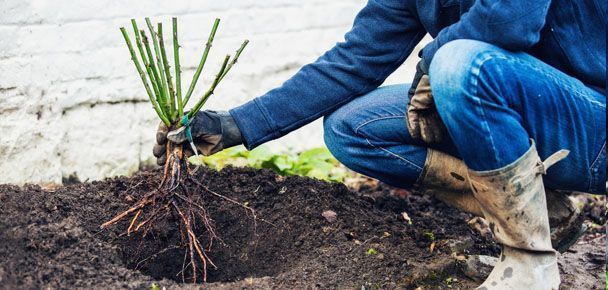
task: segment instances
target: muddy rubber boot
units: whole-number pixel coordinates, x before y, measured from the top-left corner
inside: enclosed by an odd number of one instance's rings
[[[499,169],[480,172],[469,170],[469,176],[474,195],[479,203],[496,241],[502,245],[502,252],[499,260],[487,279],[478,289],[506,289],[510,290],[529,289],[533,290],[558,289],[560,284],[560,279],[556,253],[551,244],[549,222],[545,191],[542,178],[548,168],[568,155],[568,150],[560,150],[542,162],[539,157],[533,142],[531,148],[521,157],[511,164]]]
[[[559,252],[562,253],[566,252],[571,246],[575,244],[582,235],[584,235],[588,228],[584,223],[585,218],[573,201],[569,196],[567,192],[556,191],[552,190],[546,190],[547,207],[549,214],[549,221],[551,233],[551,240],[553,248]]]
[[[428,148],[424,167],[422,173],[416,183],[423,191],[424,193],[435,197],[445,203],[451,206],[474,215],[483,217],[483,213],[478,202],[472,194],[467,174],[467,168],[463,161],[445,153]]]
[[[424,193],[432,196],[451,206],[480,217],[484,216],[479,204],[471,190],[466,166],[463,161],[445,153],[429,148],[423,171],[416,184],[422,189]],[[584,218],[566,192],[547,190],[547,200],[551,230],[551,237],[553,248],[562,253],[575,243],[585,232],[587,228],[583,223]]]

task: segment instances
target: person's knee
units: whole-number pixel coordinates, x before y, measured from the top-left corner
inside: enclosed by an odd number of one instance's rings
[[[372,177],[394,186],[405,188],[409,188],[418,178],[426,156],[425,150],[420,146],[414,145],[398,144],[399,148],[384,148],[380,145],[376,145],[370,139],[374,134],[370,132],[364,132],[369,128],[371,132],[379,127],[365,128],[369,126],[375,126],[382,122],[364,121],[353,117],[361,108],[357,103],[348,104],[325,117],[323,123],[325,144],[335,158],[348,168],[358,173]],[[401,115],[398,122],[405,122]],[[398,120],[393,118],[386,118],[385,120]],[[396,127],[387,124],[390,129]],[[407,130],[404,123],[402,130]]]
[[[332,114],[328,115],[323,118],[323,127],[324,131],[323,133],[324,141],[329,150],[333,152],[333,148],[339,147],[340,138],[337,130],[341,127],[339,123],[342,121],[338,118],[333,116],[333,112]]]
[[[471,76],[476,74],[475,68],[481,65],[487,59],[499,56],[503,50],[498,47],[481,41],[462,39],[449,42],[441,47],[435,54],[429,68],[429,74],[432,87],[437,86],[443,86],[446,82],[467,81]]]
[[[325,116],[323,120],[324,137],[324,141],[327,147],[334,156],[337,159],[342,162],[347,159],[346,156],[347,154],[346,149],[350,146],[352,135],[354,134],[350,124],[348,116],[344,113],[342,109],[338,109],[329,115]]]
[[[463,110],[475,104],[475,98],[485,98],[488,94],[483,93],[483,89],[480,89],[480,84],[494,81],[491,79],[484,79],[486,74],[481,74],[482,65],[485,72],[493,71],[500,67],[500,63],[504,58],[504,50],[490,44],[474,40],[456,40],[448,43],[443,46],[436,52],[429,69],[429,77],[434,98],[438,111],[444,120],[456,115]]]

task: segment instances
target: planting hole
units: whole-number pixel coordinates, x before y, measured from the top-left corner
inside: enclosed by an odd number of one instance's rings
[[[223,204],[225,209],[216,208],[214,203],[208,207],[213,215],[216,228],[223,242],[215,242],[207,254],[211,261],[217,265],[217,270],[208,265],[207,282],[230,282],[252,277],[274,276],[290,266],[294,253],[290,253],[289,249],[293,243],[286,242],[291,239],[286,232],[274,229],[271,225],[258,221],[256,226],[252,217],[246,215],[244,210],[231,205]],[[161,225],[142,242],[141,238],[132,236],[120,241],[124,262],[129,269],[137,270],[156,279],[170,279],[182,284],[184,278],[187,283],[191,282],[192,272],[187,258],[184,277],[181,272],[184,267],[184,261],[185,249],[172,246],[180,244],[179,231],[168,220],[166,225]],[[198,270],[202,269],[202,264],[197,264]],[[202,273],[198,272],[198,277],[202,277]],[[261,234],[262,232],[275,234]],[[198,284],[203,281],[199,278]]]

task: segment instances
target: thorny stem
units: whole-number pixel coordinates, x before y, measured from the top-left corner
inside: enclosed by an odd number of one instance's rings
[[[230,59],[230,55],[227,55],[224,60],[222,64],[221,68],[209,89],[208,90],[203,96],[188,113],[188,117],[191,118],[195,116],[205,103],[209,97],[213,94],[215,89],[219,83],[228,63]]]
[[[125,28],[121,27],[120,29],[126,42],[131,55],[131,58],[135,65],[138,72],[143,83],[150,100],[151,101],[156,112],[163,122],[168,125],[170,124],[169,120],[166,118],[160,109],[159,106],[154,99],[154,97],[146,78],[146,76],[137,58],[137,57]]]
[[[157,103],[159,104],[159,108],[165,113],[165,101],[162,86],[161,79],[158,72],[155,62],[153,61],[154,57],[149,42],[148,38],[146,35],[144,30],[141,30],[142,41],[146,50],[147,55],[149,60],[148,64],[153,74],[153,78],[156,82],[159,92],[157,96]],[[167,126],[169,126],[171,122],[168,123]]]
[[[163,103],[165,108],[164,113],[165,111],[170,118],[169,100],[168,93],[167,82],[161,59],[161,55],[160,50],[157,34],[155,31],[149,18],[145,18],[145,20],[149,29],[151,36],[156,58],[158,70],[160,77],[162,89],[161,90],[163,98]]]
[[[178,113],[178,118],[182,117],[184,113],[183,111],[184,107],[182,100],[181,81],[181,68],[179,58],[179,50],[178,35],[177,18],[172,18],[173,28],[173,36],[174,58],[175,67],[176,83],[176,94]]]
[[[136,43],[141,57],[143,61],[143,63],[145,67],[154,91],[156,99],[158,102],[160,92],[159,92],[157,80],[154,77],[154,75],[151,69],[148,58],[147,58],[141,41],[140,34],[137,24],[135,20],[136,19],[131,19],[132,26],[136,37]],[[165,112],[162,113],[165,114]],[[161,110],[162,112],[162,107]]]
[[[193,108],[189,113],[187,117],[191,118],[195,116],[205,104],[209,97],[213,94],[216,87],[224,78],[228,73],[233,66],[237,63],[238,59],[245,48],[249,42],[248,40],[245,40],[240,47],[236,52],[235,56],[229,64],[227,64],[231,56],[227,56],[223,64],[221,69],[209,90],[205,94],[197,104]]]
[[[221,76],[219,81],[223,80],[223,79],[227,74],[229,72],[233,65],[237,63],[238,59],[245,48],[248,45],[249,41],[250,40],[245,40],[237,51],[234,57],[230,63],[226,68],[226,69]]]
[[[199,64],[194,74],[192,81],[183,101],[184,106],[187,104],[192,94],[197,83],[203,68],[206,62],[207,57],[212,46],[213,41],[220,22],[219,18],[215,19],[215,20],[207,42],[205,46],[205,49],[202,56]]]
[[[168,106],[170,110],[169,112],[165,112],[168,114],[171,121],[175,121],[176,118],[175,114],[176,110],[175,105],[175,91],[173,85],[170,69],[169,63],[167,59],[166,50],[164,44],[164,38],[163,34],[162,23],[158,23],[158,28],[157,30],[162,60],[168,88]]]

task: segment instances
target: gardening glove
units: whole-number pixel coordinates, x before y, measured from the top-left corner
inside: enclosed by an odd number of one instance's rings
[[[218,112],[214,111],[201,111],[195,117],[191,119],[190,128],[194,143],[198,151],[203,155],[208,156],[230,147],[242,144],[243,143],[240,131],[233,118],[228,112],[222,111]],[[154,156],[157,157],[157,164],[162,165],[166,162],[166,146],[167,140],[177,144],[189,144],[184,126],[170,132],[167,126],[161,122],[156,134],[156,139],[157,143],[153,149]],[[185,154],[188,158],[194,154],[189,145],[184,147]]]
[[[406,121],[410,135],[415,139],[420,139],[429,144],[438,143],[442,142],[447,135],[447,129],[441,120],[436,108],[430,85],[427,65],[422,58],[417,65],[416,72],[412,85],[408,92],[409,98],[409,102],[406,110],[407,112]]]

